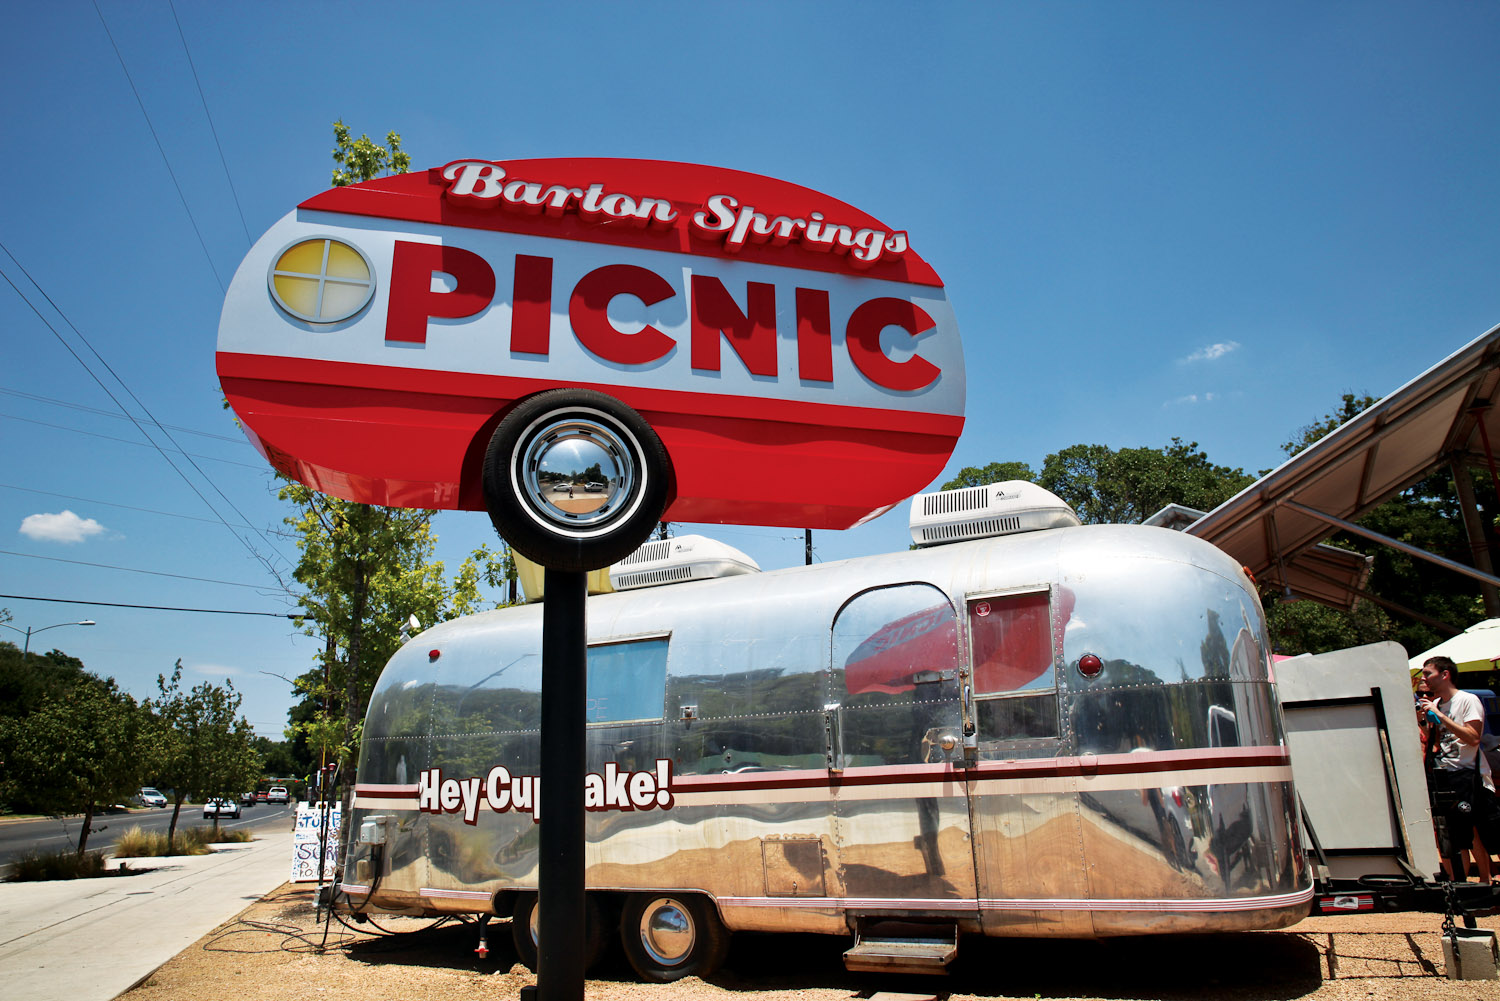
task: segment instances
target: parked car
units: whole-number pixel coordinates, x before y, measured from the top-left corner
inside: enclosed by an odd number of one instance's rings
[[[290,797],[287,788],[282,786],[276,786],[270,788],[267,799],[271,803],[279,803],[286,804],[290,802]]]
[[[206,802],[203,808],[203,816],[205,820],[217,818],[222,819],[227,817],[238,819],[241,815],[241,809],[238,802],[222,798],[212,798]]]
[[[257,794],[253,791],[248,791],[241,795],[240,801],[243,806],[253,806],[257,801]]]
[[[153,787],[142,787],[139,792],[138,797],[142,804],[148,807],[163,807],[167,805],[167,800],[166,796]]]

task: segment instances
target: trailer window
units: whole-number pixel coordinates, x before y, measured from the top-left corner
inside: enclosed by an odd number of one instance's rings
[[[1053,688],[1053,648],[1048,593],[1044,591],[1022,594],[970,599],[969,606],[974,691],[977,695]]]
[[[662,718],[664,705],[668,644],[667,636],[647,639],[590,646],[587,652],[587,698],[586,719],[589,724],[641,720],[658,720]]]
[[[976,698],[977,729],[983,741],[1006,741],[1055,737],[1059,733],[1054,664],[1054,639],[1048,591],[972,598],[968,603],[973,687]]]
[[[878,588],[859,595],[843,606],[834,624],[831,660],[835,680],[829,693],[835,701],[867,703],[911,702],[918,685],[931,681],[955,679],[957,660],[957,625],[953,607],[944,594],[928,584],[909,584]]]

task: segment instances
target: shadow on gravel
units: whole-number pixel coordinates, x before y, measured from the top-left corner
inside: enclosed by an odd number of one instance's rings
[[[724,967],[706,981],[725,991],[841,989],[857,997],[883,991],[986,997],[1073,997],[1196,1001],[1206,995],[1245,1001],[1287,1001],[1315,992],[1322,984],[1321,954],[1314,944],[1297,935],[1273,933],[1228,934],[1085,941],[965,938],[948,977],[899,976],[847,972],[841,960],[846,941],[835,936],[741,933],[734,936]],[[474,924],[451,924],[414,934],[351,943],[345,948],[349,959],[370,965],[405,964],[481,974],[508,971],[517,961],[506,920],[488,925],[488,957],[477,957],[478,929]],[[589,980],[631,983],[637,980],[616,943],[589,975]]]

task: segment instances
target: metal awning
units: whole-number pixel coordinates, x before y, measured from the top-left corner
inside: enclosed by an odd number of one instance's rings
[[[1389,395],[1187,527],[1186,531],[1212,542],[1245,565],[1259,582],[1272,584],[1287,593],[1348,609],[1363,592],[1369,562],[1359,557],[1363,570],[1347,557],[1332,557],[1319,543],[1340,528],[1369,536],[1371,532],[1353,524],[1381,503],[1451,462],[1483,468],[1491,464],[1489,444],[1500,439],[1500,384],[1500,327],[1496,327]],[[1416,550],[1415,554],[1487,583],[1500,583],[1488,573]],[[1376,536],[1377,541],[1403,548],[1398,541]]]

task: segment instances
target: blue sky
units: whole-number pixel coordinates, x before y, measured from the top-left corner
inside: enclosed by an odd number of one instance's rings
[[[418,169],[465,157],[628,156],[707,163],[767,174],[827,192],[911,233],[913,245],[943,276],[965,341],[969,422],[948,471],[1003,458],[1031,462],[1074,443],[1163,446],[1175,435],[1198,441],[1214,461],[1255,471],[1280,463],[1279,444],[1350,391],[1384,395],[1500,321],[1496,268],[1500,95],[1488,70],[1500,32],[1500,8],[1481,3],[589,4],[213,4],[98,1],[18,5],[0,39],[5,155],[0,163],[0,268],[0,288],[0,594],[282,613],[292,604],[226,521],[271,561],[296,560],[268,469],[221,410],[213,357],[223,289],[253,238],[329,181],[333,119],[376,137],[398,130]],[[277,617],[193,614],[0,599],[22,629],[92,617],[96,628],[63,627],[34,638],[33,649],[62,648],[144,697],[180,657],[187,681],[232,678],[259,733],[279,736],[292,695],[282,680],[308,668],[317,645]],[[815,535],[823,561],[905,548],[906,507],[855,531]],[[802,562],[800,530],[727,526],[710,531],[771,569]],[[493,533],[483,513],[443,513],[435,523],[449,568]],[[195,459],[178,475],[89,373],[140,418],[143,405]]]

